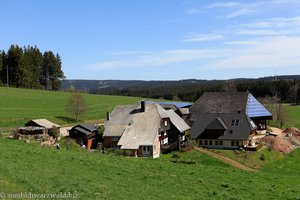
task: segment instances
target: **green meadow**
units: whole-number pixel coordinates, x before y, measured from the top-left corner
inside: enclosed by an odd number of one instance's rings
[[[0,128],[11,127],[16,127],[24,125],[24,123],[31,119],[41,118],[45,118],[49,120],[62,125],[72,123],[72,117],[66,110],[66,106],[70,96],[73,93],[65,92],[54,92],[39,90],[35,90],[23,89],[0,87]],[[117,105],[130,104],[139,101],[141,98],[101,95],[82,94],[88,105],[88,111],[82,116],[81,121],[87,121],[91,120],[99,122],[104,119],[107,111],[111,111]]]
[[[290,127],[295,127],[300,128],[300,105],[295,106],[293,105],[288,105],[288,119],[287,126]]]
[[[0,193],[7,195],[18,193],[49,194],[70,193],[76,195],[77,199],[91,200],[98,199],[296,199],[300,199],[300,150],[296,150],[291,154],[273,162],[269,162],[259,171],[254,173],[239,170],[198,152],[194,151],[164,155],[159,159],[126,157],[107,154],[102,154],[98,152],[89,153],[74,146],[68,152],[63,144],[60,150],[53,148],[43,147],[33,142],[29,144],[15,140],[0,138]]]

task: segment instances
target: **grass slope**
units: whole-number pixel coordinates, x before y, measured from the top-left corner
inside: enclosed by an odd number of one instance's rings
[[[177,153],[178,156],[165,155],[158,159],[139,159],[92,153],[81,152],[75,148],[67,152],[63,144],[60,150],[45,148],[33,143],[29,144],[19,141],[0,138],[0,187],[2,192],[9,193],[17,192],[50,193],[69,192],[78,194],[80,199],[207,199],[211,198],[218,199],[300,199],[299,183],[300,169],[299,149],[285,158],[265,166],[260,172],[252,173],[238,170],[230,167],[221,162],[195,151],[184,153]],[[174,164],[173,160],[181,161]]]
[[[289,106],[288,107],[288,117],[289,119],[287,123],[287,127],[295,127],[300,128],[300,105],[294,106],[296,105],[291,105]]]
[[[24,122],[36,118],[45,118],[59,124],[65,124],[70,122],[70,115],[66,111],[66,105],[71,94],[67,92],[53,92],[38,90],[21,89],[0,87],[0,127],[15,127],[24,125]],[[116,105],[130,104],[136,102],[141,99],[134,97],[126,97],[102,95],[98,95],[82,94],[87,102],[89,110],[83,117],[83,120],[97,120],[104,119],[107,111],[111,111]]]

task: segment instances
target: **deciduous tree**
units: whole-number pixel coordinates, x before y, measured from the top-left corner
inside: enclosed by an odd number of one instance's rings
[[[86,112],[87,112],[87,104],[85,100],[82,95],[78,94],[72,94],[69,99],[67,106],[67,110],[75,119],[78,124],[79,118],[80,116]]]

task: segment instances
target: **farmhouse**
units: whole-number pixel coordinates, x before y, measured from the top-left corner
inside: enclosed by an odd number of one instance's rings
[[[33,119],[26,123],[25,124],[26,127],[39,127],[44,128],[44,133],[48,133],[48,134],[52,132],[54,128],[60,129],[60,126],[54,123],[53,123],[46,119]],[[32,128],[33,129],[35,130],[36,129]]]
[[[128,155],[141,156],[159,157],[161,151],[165,149],[179,149],[185,140],[185,131],[191,128],[172,110],[166,110],[155,102],[146,102],[142,101],[134,105],[116,106],[112,113],[107,115],[107,119],[104,125],[105,130],[103,135],[104,139],[104,147],[108,148],[125,150]]]
[[[213,93],[207,92],[202,95],[191,108],[190,111],[189,123],[191,124],[191,136],[198,141],[199,145],[201,146],[213,148],[224,148],[235,149],[249,147],[247,148],[256,147],[253,138],[256,134],[258,130],[263,130],[267,128],[267,120],[272,119],[272,116],[270,112],[248,92],[217,92]]]
[[[96,125],[88,123],[83,123],[85,124],[80,124],[73,127],[69,131],[69,136],[76,139],[78,143],[86,145],[89,149],[89,147],[93,148],[97,148],[98,142],[101,142],[100,137],[98,133],[98,128]]]

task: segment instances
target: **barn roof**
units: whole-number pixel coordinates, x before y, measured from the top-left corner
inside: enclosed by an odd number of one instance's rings
[[[26,123],[27,124],[32,121],[33,122],[39,126],[44,127],[48,129],[50,129],[54,127],[52,126],[56,127],[60,127],[60,126],[54,123],[53,123],[46,119],[33,119]]]
[[[268,118],[272,116],[270,112],[257,100],[255,99],[253,95],[247,92],[205,92],[193,105],[190,109],[190,111],[192,114],[190,120],[193,121],[198,117],[196,116],[206,113],[246,113],[250,118],[255,117],[268,117]]]

